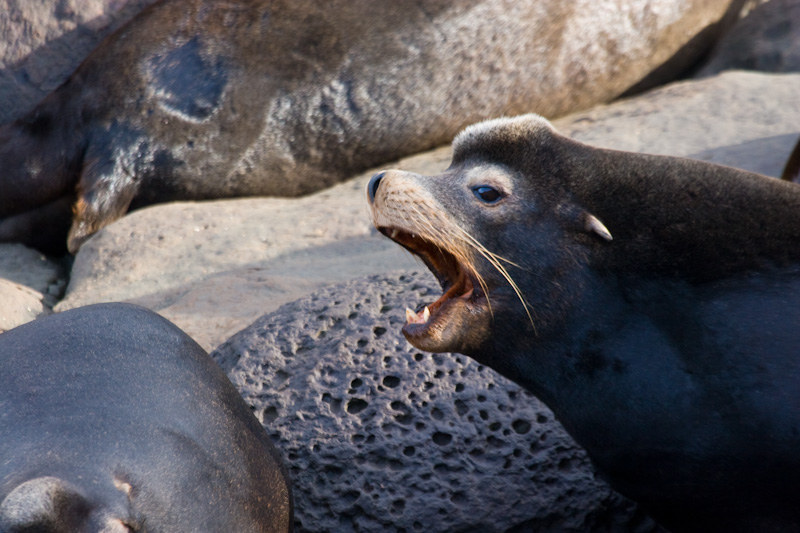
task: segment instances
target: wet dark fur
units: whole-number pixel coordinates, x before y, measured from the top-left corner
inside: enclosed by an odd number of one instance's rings
[[[287,474],[266,433],[222,371],[198,345],[175,326],[151,311],[127,304],[99,304],[50,316],[0,334],[0,531],[64,532],[69,531],[123,531],[103,528],[105,519],[113,519],[136,531],[164,532],[173,531],[289,531],[292,523],[292,506]],[[38,486],[38,490],[14,490],[25,484]]]
[[[529,304],[534,325],[504,279],[482,259],[477,260],[478,269],[488,282],[493,314],[484,327],[463,331],[451,346],[479,345],[464,352],[528,388],[548,405],[614,488],[645,506],[659,522],[675,531],[799,531],[800,449],[800,189],[793,184],[706,162],[603,150],[576,143],[547,129],[528,130],[523,121],[456,141],[452,166],[442,175],[424,181],[453,218],[493,252],[521,266],[507,268]],[[464,184],[463,175],[480,164],[514,176],[514,193],[491,208],[481,205]],[[610,243],[584,228],[580,214],[588,212],[602,221],[614,237]]]

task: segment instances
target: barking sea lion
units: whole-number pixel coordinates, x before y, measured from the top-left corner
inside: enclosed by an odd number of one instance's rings
[[[429,177],[392,170],[375,175],[367,189],[375,227],[423,260],[440,281],[445,295],[422,310],[410,311],[403,332],[412,345],[433,352],[462,352],[521,384],[545,402],[617,491],[641,503],[660,523],[676,531],[795,531],[800,529],[800,451],[800,189],[795,184],[700,161],[598,149],[562,137],[540,116],[528,115],[516,118],[492,120],[469,127],[455,139],[452,165],[441,175]]]
[[[266,433],[220,368],[194,341],[167,320],[150,311],[128,304],[97,304],[46,317],[0,334],[0,531],[4,533],[32,532],[49,533],[83,532],[88,533],[283,532],[292,530],[292,501],[287,472]]]

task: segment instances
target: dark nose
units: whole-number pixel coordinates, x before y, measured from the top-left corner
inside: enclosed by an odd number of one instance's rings
[[[378,189],[381,181],[385,175],[385,172],[380,172],[372,177],[367,187],[367,192],[370,203],[373,203]]]

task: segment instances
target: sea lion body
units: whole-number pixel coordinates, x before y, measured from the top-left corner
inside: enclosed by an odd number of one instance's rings
[[[52,315],[0,334],[0,531],[86,532],[289,531],[292,527],[292,503],[287,474],[266,433],[221,370],[195,342],[168,321],[148,310],[127,304],[99,304]]]
[[[604,0],[602,14],[597,14],[596,0],[531,2],[500,0],[377,2],[366,0],[243,0],[229,3],[212,0],[158,1],[104,41],[62,86],[30,113],[0,129],[0,241],[37,239],[39,247],[62,248],[66,228],[54,223],[50,237],[35,233],[36,219],[54,214],[37,210],[66,196],[73,212],[67,247],[74,253],[86,238],[131,209],[159,202],[259,195],[295,196],[321,189],[371,166],[448,141],[462,126],[486,117],[531,110],[553,116],[617,96],[674,55],[687,64],[697,55],[698,47],[683,47],[689,36],[737,12],[742,0],[676,2],[657,0],[661,8],[643,10],[632,0]]]
[[[660,523],[675,531],[792,531],[800,528],[800,510],[795,503],[800,484],[800,227],[800,190],[794,184],[700,161],[597,149],[562,137],[540,116],[489,121],[469,128],[455,139],[453,163],[442,175],[429,177],[392,170],[375,176],[367,189],[375,225],[385,234],[421,257],[437,276],[447,294],[421,312],[409,311],[404,333],[413,345],[432,352],[462,352],[521,384],[547,404],[616,490],[642,504]]]

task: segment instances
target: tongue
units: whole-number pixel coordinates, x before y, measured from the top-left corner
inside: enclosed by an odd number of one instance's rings
[[[419,314],[409,308],[406,308],[406,319],[408,324],[426,324],[430,316],[430,309],[426,306],[423,311]]]

